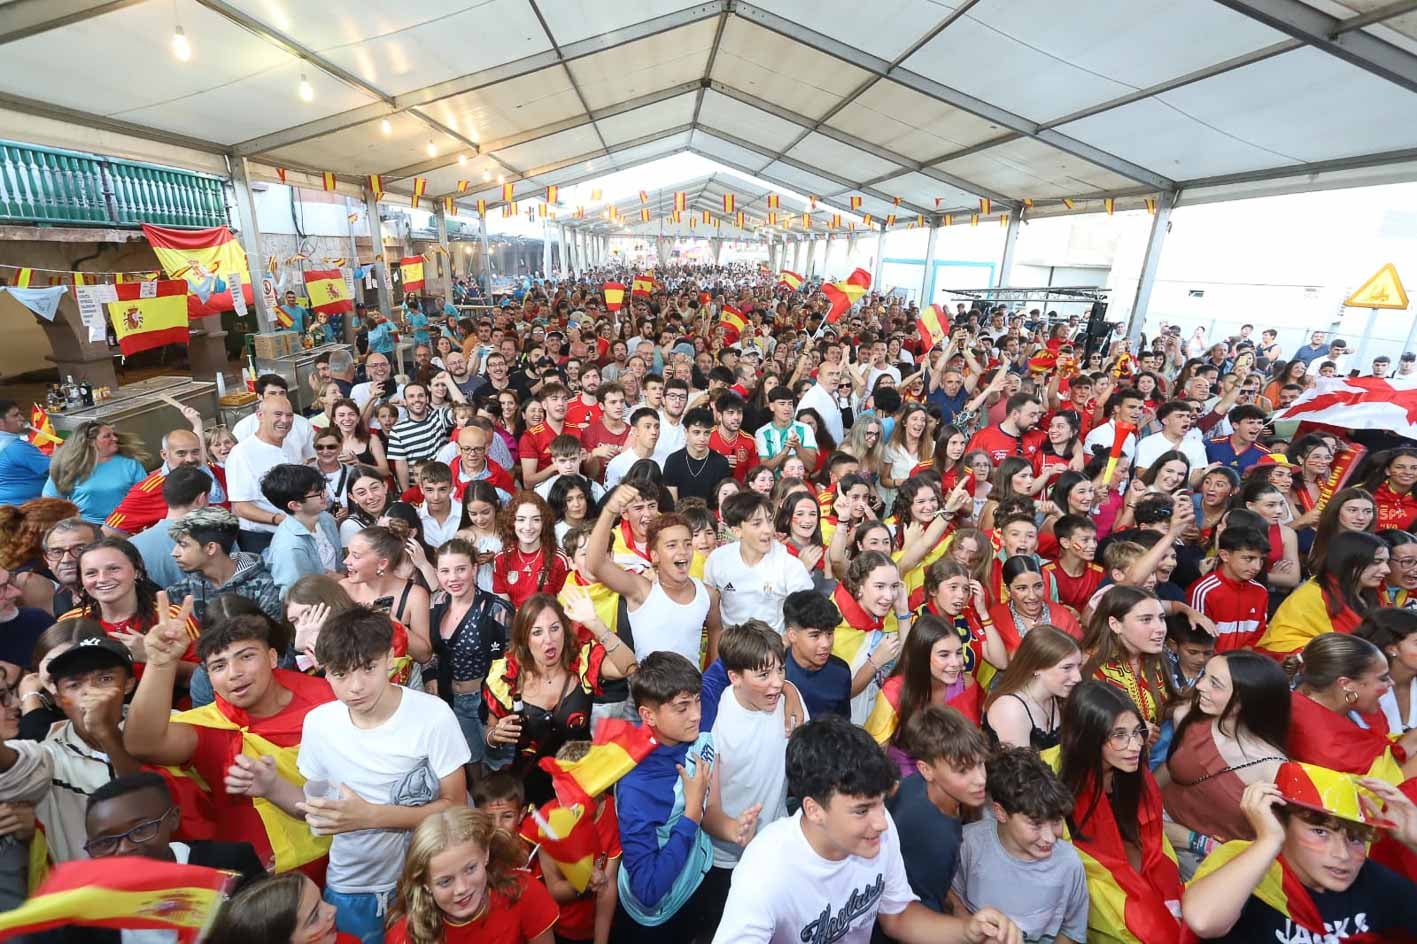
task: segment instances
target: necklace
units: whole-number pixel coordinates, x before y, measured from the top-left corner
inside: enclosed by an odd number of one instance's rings
[[[1038,617],[1028,617],[1019,610],[1011,599],[1008,604],[1010,612],[1014,620],[1018,633],[1019,638],[1022,639],[1026,634],[1042,617],[1043,613],[1041,611]]]
[[[710,458],[709,454],[705,455],[702,460],[699,460],[699,466],[696,471],[692,466],[692,460],[686,450],[685,457],[685,462],[686,468],[692,478],[696,479],[703,473]]]

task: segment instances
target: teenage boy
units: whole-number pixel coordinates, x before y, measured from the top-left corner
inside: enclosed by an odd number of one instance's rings
[[[1014,917],[1027,941],[1066,943],[1086,941],[1090,902],[1085,870],[1077,850],[1064,837],[1064,819],[1073,809],[1073,798],[1046,763],[1028,748],[1006,747],[987,762],[987,792],[991,803],[984,817],[965,826],[950,897],[954,914],[968,914],[987,906]]]
[[[663,406],[659,409],[660,425],[660,436],[656,448],[655,459],[663,466],[670,454],[685,447],[686,441],[686,431],[683,423],[689,396],[689,388],[687,382],[678,378],[670,378],[664,382],[663,393]]]
[[[578,438],[569,434],[561,434],[552,440],[549,447],[549,452],[552,462],[550,475],[544,478],[533,489],[545,499],[549,498],[550,491],[558,479],[565,475],[582,476],[581,466],[586,456],[585,450]],[[593,501],[598,503],[607,490],[597,482],[588,479],[591,488]]]
[[[748,847],[733,876],[731,891],[713,944],[735,944],[797,941],[866,944],[878,919],[883,932],[906,944],[980,944],[985,941],[1022,942],[1014,923],[992,909],[983,909],[967,920],[938,914],[921,905],[910,887],[901,853],[901,833],[886,810],[885,799],[896,783],[896,770],[868,733],[841,717],[823,716],[795,730],[786,751],[788,794],[802,799],[799,812],[765,827]]]
[[[245,597],[258,605],[271,619],[280,620],[283,615],[280,591],[259,555],[235,550],[240,527],[238,518],[228,510],[217,506],[209,506],[191,512],[167,527],[175,545],[172,556],[184,576],[167,589],[171,597],[193,599],[193,614],[199,623],[205,623],[207,606],[219,595],[227,592]]]
[[[212,480],[207,474],[192,466],[178,466],[165,476],[161,486],[161,496],[167,510],[164,519],[127,539],[141,554],[148,576],[159,586],[168,586],[180,580],[182,573],[172,556],[175,543],[169,532],[169,526],[190,512],[209,505]],[[57,614],[65,611],[56,609]]]
[[[626,396],[623,387],[615,383],[608,383],[600,386],[596,395],[602,414],[580,432],[581,443],[588,453],[585,464],[588,477],[598,481],[603,481],[606,464],[623,450],[629,437],[630,427],[625,421]]]
[[[292,816],[301,816],[317,835],[333,835],[324,898],[336,908],[337,929],[370,944],[382,943],[387,911],[396,887],[411,832],[427,817],[467,802],[464,766],[471,753],[451,708],[441,698],[393,684],[389,679],[394,626],[387,615],[362,606],[331,616],[317,638],[315,654],[337,699],[311,710],[305,718],[298,764],[304,788],[276,775],[274,765],[237,761],[242,770],[228,778],[251,795],[264,797]]]
[[[53,726],[42,741],[16,739],[0,742],[0,802],[35,804],[35,816],[43,823],[49,851],[55,863],[85,858],[85,816],[88,797],[114,776],[137,773],[141,764],[126,751],[120,729],[124,697],[134,689],[134,672],[131,656],[125,645],[104,636],[95,623],[93,634],[51,659],[48,669],[58,707],[67,719]]]
[[[664,483],[676,501],[689,497],[709,500],[717,483],[731,475],[733,470],[726,458],[711,449],[709,444],[714,432],[715,422],[710,409],[700,407],[688,411],[684,418],[686,445],[669,456],[664,463]]]
[[[740,484],[744,483],[750,470],[758,464],[758,449],[753,437],[743,433],[741,428],[745,409],[744,399],[731,391],[720,394],[713,404],[718,416],[718,423],[708,443],[710,449],[727,459],[733,476]]]
[[[1252,404],[1243,404],[1233,408],[1227,415],[1232,431],[1228,437],[1207,440],[1206,447],[1208,461],[1232,468],[1242,475],[1268,452],[1257,444],[1268,416],[1264,410]]]
[[[832,652],[835,628],[841,621],[840,611],[829,597],[811,590],[800,590],[787,595],[783,604],[787,646],[784,662],[787,680],[798,689],[810,717],[833,714],[850,719],[850,699],[854,695],[852,674],[848,663]]]
[[[1058,560],[1044,563],[1042,570],[1046,580],[1055,588],[1058,601],[1074,610],[1075,614],[1081,614],[1086,608],[1093,595],[1101,585],[1105,576],[1103,568],[1094,562],[1098,543],[1097,525],[1089,517],[1068,514],[1061,517],[1054,524],[1054,532],[1059,548]]]
[[[953,880],[962,837],[963,815],[984,805],[988,743],[981,731],[955,709],[932,705],[914,713],[901,733],[901,744],[908,755],[914,758],[915,771],[903,779],[897,792],[887,803],[900,835],[900,847],[909,884],[926,909],[947,914],[947,893]]]
[[[725,625],[736,625],[755,618],[764,620],[779,634],[784,633],[783,602],[789,593],[813,588],[812,579],[799,559],[791,555],[776,537],[768,497],[749,489],[729,496],[720,509],[724,521],[733,531],[737,540],[715,550],[706,562],[704,583],[709,589],[712,604]]]
[[[1196,580],[1188,590],[1189,606],[1211,619],[1216,627],[1214,648],[1217,652],[1253,648],[1266,631],[1269,596],[1266,586],[1254,579],[1261,573],[1270,550],[1269,536],[1252,528],[1228,527],[1220,535],[1218,553],[1219,563],[1211,573]]]
[[[417,473],[419,488],[423,496],[423,502],[416,507],[423,527],[424,542],[435,550],[457,534],[462,516],[462,503],[452,496],[452,475],[448,465],[437,461],[427,461],[420,466]]]
[[[325,477],[317,468],[303,465],[283,464],[274,467],[262,478],[261,487],[267,501],[287,514],[287,518],[278,526],[269,550],[269,565],[272,579],[282,597],[296,581],[309,574],[334,574],[343,572],[343,549],[334,517],[329,513]]]
[[[760,463],[776,470],[790,457],[794,455],[801,458],[807,470],[816,469],[817,447],[813,431],[804,424],[795,420],[795,399],[790,389],[784,386],[778,386],[768,392],[768,401],[772,420],[758,429],[754,436],[757,457]]]
[[[540,390],[539,397],[545,412],[544,421],[528,428],[521,437],[519,453],[524,484],[529,488],[535,487],[548,477],[557,473],[547,471],[553,465],[553,455],[550,450],[555,439],[567,433],[574,434],[574,430],[567,429],[566,421],[569,392],[562,384],[553,381],[546,384]]]
[[[1165,646],[1165,655],[1175,691],[1182,693],[1190,692],[1204,675],[1206,665],[1216,652],[1217,640],[1202,629],[1193,625],[1186,614],[1171,614],[1166,617],[1167,635]]]
[[[636,408],[630,419],[630,432],[625,449],[608,462],[605,473],[605,489],[612,489],[620,482],[636,462],[647,459],[653,461],[660,431],[660,423],[657,411],[647,406]]]
[[[305,717],[311,709],[334,698],[328,681],[276,667],[280,654],[272,640],[278,629],[270,618],[259,614],[239,616],[206,628],[197,642],[197,655],[211,682],[216,698],[212,704],[177,714],[171,713],[176,667],[189,643],[186,627],[192,604],[187,599],[178,615],[161,621],[149,630],[144,640],[148,660],[124,724],[124,744],[137,759],[156,765],[192,768],[210,793],[214,816],[214,839],[250,842],[263,863],[280,871],[297,868],[322,879],[328,842],[312,836],[304,821],[268,806],[258,809],[240,781],[244,771],[269,765],[280,777],[293,776]],[[158,594],[160,614],[169,612],[166,592]],[[273,852],[272,833],[281,852]]]
[[[677,653],[660,651],[645,657],[630,680],[631,694],[640,722],[652,730],[657,747],[615,785],[615,796],[624,859],[618,877],[619,897],[610,939],[617,944],[679,944],[693,940],[711,921],[723,904],[703,882],[712,864],[712,841],[702,826],[715,752],[710,732],[702,730],[701,677],[693,663]]]

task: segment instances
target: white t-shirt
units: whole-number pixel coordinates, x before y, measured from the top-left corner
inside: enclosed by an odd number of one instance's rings
[[[1084,449],[1087,455],[1092,456],[1094,447],[1101,447],[1110,451],[1117,433],[1115,421],[1110,420],[1096,427],[1089,433],[1084,442]],[[1129,433],[1123,443],[1123,454],[1130,462],[1135,454],[1138,440],[1135,433]]]
[[[803,395],[798,404],[798,411],[808,408],[814,408],[821,416],[831,437],[834,442],[841,443],[844,437],[844,428],[840,408],[833,397],[833,393],[823,388],[820,383],[815,383]]]
[[[470,760],[469,748],[451,708],[441,698],[401,687],[401,702],[391,717],[376,729],[359,729],[352,723],[348,708],[339,700],[320,705],[306,714],[298,760],[299,772],[308,780],[326,780],[333,786],[342,784],[368,802],[414,807],[427,805],[440,797],[439,781]],[[343,893],[383,892],[395,888],[401,871],[410,833],[402,830],[362,830],[335,835],[330,847],[327,886]]]
[[[712,732],[716,753],[715,774],[719,779],[718,789],[721,808],[730,817],[736,817],[755,804],[763,804],[757,824],[758,833],[774,821],[786,817],[786,766],[785,695],[779,698],[773,712],[751,710],[742,706],[731,685],[722,694]],[[733,868],[741,857],[743,849],[735,843],[713,838],[713,862],[716,867]]]
[[[842,860],[825,860],[811,847],[802,831],[801,811],[768,825],[750,842],[732,876],[731,889],[712,944],[749,944],[753,942],[827,942],[834,944],[868,944],[877,913],[898,914],[918,899],[909,886],[896,829],[888,814],[878,853],[872,858],[851,855]]]
[[[228,496],[232,502],[251,502],[273,517],[279,511],[265,499],[260,488],[261,478],[273,467],[280,464],[304,464],[304,458],[288,434],[281,446],[272,445],[254,436],[238,442],[231,450],[225,463]],[[270,532],[276,531],[276,525],[255,522],[240,518],[240,530]]]
[[[292,443],[299,448],[303,461],[315,458],[313,439],[315,431],[310,420],[303,416],[296,414],[293,418],[293,424],[286,438],[286,443]],[[234,438],[239,442],[254,436],[259,427],[260,417],[258,413],[252,413],[239,421],[231,431]]]
[[[715,549],[705,563],[704,583],[719,594],[722,621],[725,626],[737,625],[753,618],[763,620],[780,634],[784,633],[783,603],[787,595],[795,591],[813,589],[812,579],[799,559],[791,555],[781,543],[774,541],[767,555],[751,568],[743,561],[739,541]]]
[[[366,381],[353,386],[350,397],[362,411],[371,398],[372,382]],[[402,388],[392,376],[386,382],[392,391],[386,399],[402,399]],[[368,419],[368,425],[371,429],[380,427],[372,412]],[[407,412],[401,404],[397,407],[400,421],[407,418]]]
[[[1209,464],[1204,444],[1204,439],[1200,432],[1193,428],[1187,432],[1179,446],[1175,445],[1160,432],[1144,437],[1137,445],[1134,462],[1136,469],[1148,469],[1162,454],[1174,450],[1183,453],[1189,461],[1191,472]],[[1110,446],[1110,439],[1106,445]]]
[[[653,458],[663,467],[665,461],[670,454],[686,446],[686,432],[682,422],[683,417],[681,413],[679,424],[671,424],[663,411],[659,411],[660,421],[660,433]]]
[[[462,516],[462,503],[454,499],[450,503],[450,509],[447,516],[441,524],[429,513],[426,501],[416,508],[422,523],[425,542],[432,548],[438,548],[456,535]]]
[[[606,467],[604,488],[608,491],[612,490],[618,485],[634,464],[642,459],[634,450],[627,448],[610,460]],[[663,464],[652,455],[651,460],[659,464],[662,472]]]

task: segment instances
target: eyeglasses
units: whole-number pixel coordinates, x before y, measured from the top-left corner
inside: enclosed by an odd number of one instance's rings
[[[325,494],[323,490],[312,492],[303,496],[303,501],[310,501],[323,498]]]
[[[483,454],[487,452],[487,447],[468,446],[470,447],[459,447],[460,453],[472,455]]]
[[[1115,729],[1108,734],[1107,741],[1114,749],[1125,749],[1135,740],[1144,745],[1147,740],[1149,733],[1148,727],[1144,724],[1132,730]]]
[[[1417,566],[1417,557],[1391,557],[1389,561],[1393,566],[1404,569],[1409,569]]]
[[[178,809],[173,805],[158,818],[140,823],[123,833],[113,836],[104,836],[87,841],[83,847],[92,859],[116,854],[125,838],[132,845],[143,845],[155,839],[161,830],[162,823]]]
[[[87,545],[80,544],[71,547],[49,548],[43,549],[43,555],[47,560],[57,562],[67,556],[74,558],[76,560],[80,558],[84,549]]]
[[[336,451],[340,449],[340,444],[327,444],[323,445],[319,444],[314,445],[317,451]]]

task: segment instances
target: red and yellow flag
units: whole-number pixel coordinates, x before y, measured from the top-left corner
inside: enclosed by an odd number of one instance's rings
[[[625,292],[625,287],[623,283],[613,282],[605,282],[603,288],[603,293],[607,308],[612,312],[616,312],[622,309]]]
[[[486,200],[481,198],[477,200],[477,209],[479,216],[486,218],[487,205]]]
[[[782,285],[794,291],[799,290],[804,280],[800,274],[784,269],[779,273],[779,285]]]
[[[731,213],[735,212],[736,203],[734,194],[728,193],[723,194],[723,213]]]
[[[650,209],[646,208],[641,208],[640,213],[640,220],[643,222],[649,222],[651,219]]]
[[[810,213],[803,213],[801,216],[801,224],[804,229],[811,229],[811,218]]]
[[[679,191],[674,193],[674,208],[675,212],[681,212],[687,209],[687,192]]]
[[[712,219],[711,213],[707,210],[702,210],[702,222],[706,225],[711,223]]]
[[[740,229],[746,228],[745,223],[746,218],[744,211],[737,211],[735,214],[735,226]]]
[[[769,212],[767,215],[767,225],[772,226],[776,226],[778,222],[778,214],[775,212]]]
[[[336,190],[336,175],[332,172],[326,171],[322,173],[322,182],[323,190],[329,192]]]
[[[586,891],[593,873],[596,856],[602,852],[595,825],[593,813],[578,805],[566,807],[553,799],[523,820],[519,835],[551,857],[569,884],[580,894]]]
[[[426,178],[419,177],[415,177],[411,197],[411,207],[416,208],[425,193],[427,183]]]
[[[770,193],[767,198],[767,208],[771,210],[779,209],[780,203],[780,199],[779,195],[775,193]]]
[[[918,335],[922,346],[922,352],[927,352],[943,341],[948,334],[950,325],[950,320],[946,311],[939,304],[932,304],[921,313],[916,322]]]
[[[29,442],[45,455],[53,455],[54,448],[63,442],[56,434],[46,410],[37,404],[32,404],[30,424],[32,428],[27,438]]]
[[[470,181],[461,178],[457,183],[456,189],[458,193],[466,193],[470,188]]]
[[[831,228],[835,230],[840,228],[842,219],[841,214],[833,214],[831,218]]]
[[[548,757],[540,761],[541,768],[549,774],[559,802],[566,806],[581,805],[589,810],[595,797],[607,790],[645,758],[657,745],[648,726],[634,725],[622,719],[610,718],[602,721],[593,738],[593,747],[578,761],[561,761]]]
[[[942,215],[942,225],[947,227],[952,225],[952,214],[947,213]]]
[[[253,290],[245,253],[231,230],[224,226],[194,230],[168,228],[143,224],[143,231],[168,278],[184,280],[187,287],[187,305],[190,318],[198,318],[216,315],[234,308],[229,281],[234,272],[239,277],[247,306],[254,305]]]
[[[375,174],[368,176],[369,188],[376,200],[381,199],[383,195],[384,191],[382,180],[382,175]]]
[[[649,201],[649,196],[648,192],[644,190],[640,190],[638,194],[639,195],[639,199],[642,204],[647,204]]]
[[[733,306],[725,305],[721,311],[720,324],[723,329],[725,340],[730,344],[737,341],[745,324],[746,320],[741,312]]]
[[[155,282],[126,283],[114,286],[118,300],[105,304],[122,352],[126,356],[169,344],[186,344],[189,339],[188,283],[180,280],[166,280]]]
[[[36,894],[19,907],[0,915],[0,937],[18,936],[69,925],[125,929],[177,930],[181,941],[195,940],[214,918],[235,878],[234,874],[213,868],[138,857],[110,857],[69,861],[54,866]]]
[[[277,166],[275,170],[279,180],[284,185],[287,181],[287,171],[285,168]]]
[[[1062,202],[1067,209],[1071,210],[1075,208],[1075,203],[1073,199],[1069,198],[1062,198]]]
[[[554,204],[558,202],[559,188],[557,185],[550,185],[546,187],[545,198],[545,202],[548,204]]]
[[[33,269],[23,267],[18,269],[15,282],[15,286],[19,288],[28,288],[31,286],[33,277]]]
[[[1145,204],[1147,212],[1151,215],[1156,215],[1157,207],[1157,202],[1156,198],[1145,198]]]
[[[507,203],[512,202],[514,195],[514,183],[504,183],[502,186],[502,200]]]
[[[591,192],[591,202],[599,202],[602,198],[602,188],[593,188]]]
[[[809,202],[811,211],[815,211],[817,207],[818,199],[817,195],[809,195]]]
[[[1115,208],[1115,199],[1109,197],[1104,199],[1104,208],[1108,216],[1113,215]]]
[[[653,278],[648,275],[635,275],[632,281],[632,296],[637,297],[649,297],[653,290]]]
[[[424,285],[424,260],[422,256],[402,257],[400,264],[403,291],[407,293],[423,291]]]
[[[845,280],[835,283],[827,283],[822,286],[822,292],[829,300],[830,304],[827,315],[827,323],[835,323],[868,291],[871,284],[871,274],[858,267]]]
[[[454,196],[443,197],[444,212],[448,215],[453,216],[457,216],[457,207]]]
[[[886,219],[885,224],[887,227],[891,227],[895,225],[896,221],[896,214],[889,214]]]
[[[863,216],[862,221],[863,225],[868,227],[872,225],[873,220],[873,216],[868,213]]]
[[[353,304],[346,281],[338,268],[328,270],[307,270],[304,274],[306,293],[309,298],[312,311],[323,314],[338,314],[353,311]]]
[[[857,210],[861,208],[863,200],[861,196],[851,196],[849,199],[849,205],[851,210]]]
[[[991,210],[991,200],[986,197],[981,197],[979,200],[980,215],[987,216]]]

